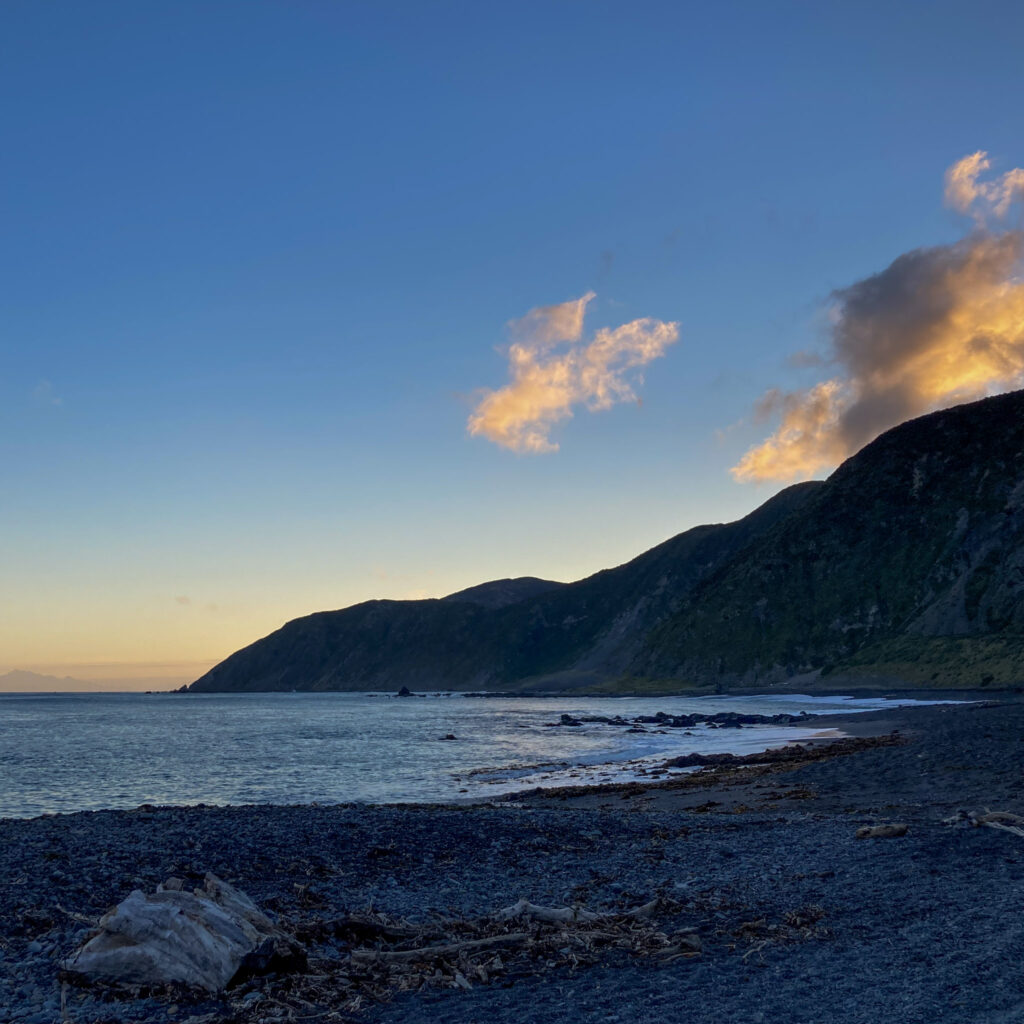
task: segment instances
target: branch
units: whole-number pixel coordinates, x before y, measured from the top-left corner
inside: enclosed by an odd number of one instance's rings
[[[408,950],[390,951],[382,951],[358,949],[351,952],[352,960],[365,962],[379,960],[387,962],[409,962],[461,954],[488,948],[523,944],[531,938],[530,933],[511,933],[509,934],[455,943],[437,945]]]

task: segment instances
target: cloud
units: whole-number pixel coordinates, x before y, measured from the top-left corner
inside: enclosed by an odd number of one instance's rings
[[[831,322],[832,362],[841,372],[806,390],[785,393],[774,389],[764,396],[755,411],[780,421],[775,434],[748,452],[731,471],[737,481],[786,480],[809,477],[834,466],[887,429],[913,416],[1022,385],[1024,376],[1024,231],[993,231],[982,221],[972,233],[954,244],[918,249],[901,255],[883,271],[834,293]],[[1005,216],[1016,193],[1018,171],[1008,172],[993,185],[978,185],[977,176],[989,166],[982,152],[961,160],[946,175],[946,197],[951,206],[966,212],[979,203],[987,204],[986,218]]]
[[[975,206],[973,214],[983,224],[992,213],[997,217],[1004,217],[1015,200],[1024,199],[1024,169],[1018,168],[1011,169],[990,183],[978,183],[978,176],[990,169],[991,163],[986,152],[979,151],[965,157],[952,166],[946,173],[945,197],[947,205],[963,213],[970,213]]]
[[[48,380],[39,380],[39,382],[32,391],[32,397],[33,401],[40,405],[51,406],[62,406],[63,400],[55,394],[52,383]]]
[[[178,605],[183,606],[189,606],[193,603],[190,597],[185,595],[180,595],[175,597],[175,601]]]
[[[530,311],[521,319],[510,321],[507,326],[512,340],[539,347],[559,342],[579,340],[582,334],[586,307],[596,294],[590,291],[578,299],[558,304],[538,307]]]
[[[510,382],[505,387],[484,392],[467,423],[468,432],[520,453],[543,453],[557,451],[558,445],[550,440],[550,431],[559,422],[572,416],[577,405],[594,412],[637,398],[634,388],[642,379],[634,371],[662,355],[678,338],[678,325],[645,317],[617,327],[597,329],[589,342],[583,342],[583,322],[587,305],[596,296],[590,291],[579,299],[531,310],[526,316],[509,324],[511,342],[508,352]]]

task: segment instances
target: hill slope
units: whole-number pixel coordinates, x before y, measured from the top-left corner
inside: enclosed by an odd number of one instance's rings
[[[795,485],[738,522],[690,529],[627,563],[570,585],[529,579],[497,581],[435,601],[375,601],[299,619],[226,659],[193,685],[194,690],[440,688],[588,687],[603,686],[769,684],[818,671],[838,683],[838,677],[955,685],[1020,681],[1024,670],[1024,391],[921,417],[887,432],[839,468],[828,481]]]
[[[857,668],[861,675],[875,665],[881,672],[919,682],[931,681],[975,685],[987,675],[976,655],[985,649],[1018,663],[1024,637],[1024,392],[1015,392],[921,417],[890,430],[841,466],[807,505],[762,538],[755,551],[720,568],[690,594],[685,607],[651,633],[632,669],[641,675],[714,676],[726,682],[778,679],[813,669]],[[949,673],[966,656],[977,673],[955,680]],[[954,636],[964,638],[954,649],[934,638]],[[1024,679],[1024,664],[1000,670]]]
[[[190,688],[196,691],[259,690],[361,690],[410,686],[422,688],[509,688],[528,680],[564,673],[559,685],[590,685],[621,673],[638,654],[646,633],[675,609],[698,581],[750,544],[752,540],[802,504],[821,484],[811,483],[790,487],[742,520],[731,524],[698,527],[671,539],[626,564],[572,584],[554,584],[536,580],[518,587],[524,598],[495,606],[496,595],[510,596],[508,585],[524,581],[497,581],[435,601],[371,601],[338,611],[321,612],[294,621],[221,662]]]

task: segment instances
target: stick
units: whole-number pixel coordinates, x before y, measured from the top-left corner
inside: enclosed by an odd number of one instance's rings
[[[351,955],[353,960],[364,961],[407,962],[447,956],[494,947],[516,945],[529,941],[531,937],[529,933],[511,933],[509,934],[462,942],[430,946],[410,950],[388,951],[364,950],[354,950]]]
[[[1009,812],[999,811],[992,812],[986,810],[986,814],[974,816],[974,820],[985,825],[990,825],[996,823],[1019,825],[1024,825],[1024,817]]]
[[[520,899],[517,903],[498,911],[492,915],[493,919],[503,921],[521,917],[526,917],[548,923],[588,923],[618,918],[641,917],[648,917],[657,909],[657,900],[623,913],[595,913],[578,906],[557,908],[534,905],[525,899]]]
[[[960,811],[955,815],[943,820],[946,825],[959,825],[964,824],[975,827],[988,827],[1006,831],[1024,838],[1024,817],[1006,811],[989,811],[987,808],[985,813]]]
[[[984,821],[980,824],[991,828],[1006,831],[1024,837],[1024,828],[1000,823],[996,821]]]

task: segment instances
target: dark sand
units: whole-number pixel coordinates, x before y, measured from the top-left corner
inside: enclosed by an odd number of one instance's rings
[[[1024,811],[1024,703],[1012,695],[998,704],[910,709],[819,722],[863,735],[898,733],[904,741],[799,764],[710,773],[699,783],[540,795],[519,800],[522,806],[165,808],[0,821],[0,1021],[56,1022],[285,1021],[450,1022],[488,1024],[570,1021],[820,1024],[824,1022],[1024,1022],[1024,837],[985,828],[950,827],[942,821],[960,808]],[[62,1013],[58,965],[88,930],[73,915],[96,917],[135,887],[149,889],[172,873],[198,879],[207,870],[235,883],[290,925],[371,905],[402,918],[479,917],[524,896],[537,903],[621,910],[662,896],[659,928],[697,927],[704,954],[662,966],[611,949],[596,965],[578,969],[538,962],[530,972],[461,990],[450,983],[368,1004],[354,1019],[334,1002],[300,1008],[288,1003],[286,978],[262,984],[243,1006],[240,992],[218,1000],[67,989]],[[856,840],[857,827],[895,821],[910,825],[903,839]],[[314,957],[344,966],[346,952],[326,944],[310,949]],[[810,929],[792,926],[809,915],[817,922]]]

